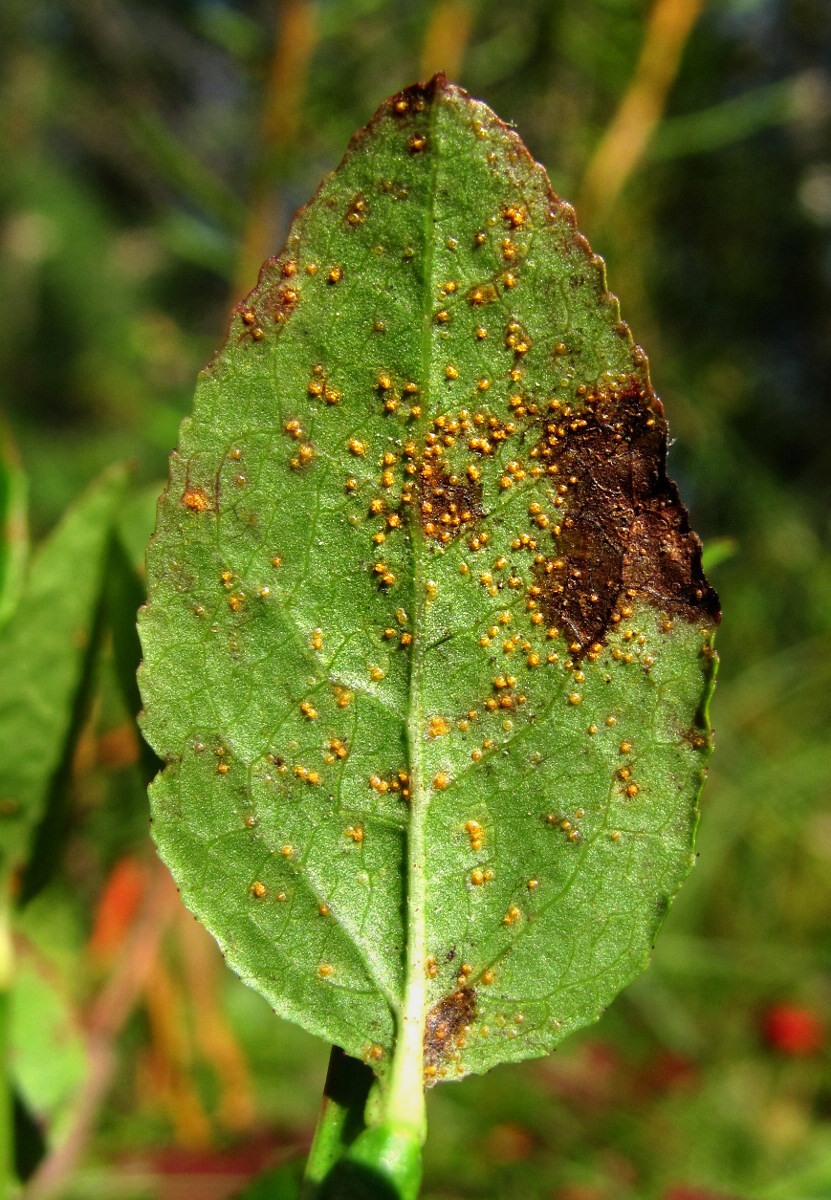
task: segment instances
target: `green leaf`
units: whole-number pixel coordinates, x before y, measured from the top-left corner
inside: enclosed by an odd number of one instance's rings
[[[98,617],[110,538],[124,492],[125,472],[120,468],[109,471],[75,504],[34,555],[17,610],[0,637],[0,759],[5,763],[0,791],[0,877],[25,860],[33,834],[55,789],[60,789],[68,776],[72,746],[79,723],[79,709]]]
[[[78,1092],[85,1080],[88,1069],[86,1046],[79,1023],[67,996],[59,989],[54,972],[50,975],[32,955],[18,963],[13,987],[11,1033],[12,1053],[12,1075],[24,1104],[48,1128],[50,1144],[60,1142],[77,1111]]]
[[[23,582],[28,549],[27,501],[28,497],[27,481],[19,462],[15,448],[4,425],[0,422],[0,628],[5,625],[18,603]]]
[[[152,788],[156,838],[188,904],[218,939],[234,969],[285,1015],[374,1065],[384,1089],[375,1119],[419,1127],[422,1068],[431,1082],[542,1054],[590,1020],[645,966],[658,925],[691,864],[697,799],[709,743],[706,707],[713,676],[717,600],[700,570],[700,546],[665,468],[666,426],[648,371],[569,205],[558,200],[517,136],[488,109],[439,77],[387,101],[293,224],[284,253],[265,264],[257,289],[234,311],[225,347],[199,382],[193,418],[184,422],[148,559],[150,601],[141,619],[146,736],[169,765]]]

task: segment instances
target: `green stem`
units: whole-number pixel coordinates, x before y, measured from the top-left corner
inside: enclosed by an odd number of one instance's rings
[[[319,1195],[321,1185],[332,1168],[365,1127],[364,1112],[370,1088],[374,1077],[369,1067],[345,1054],[339,1047],[333,1046],[331,1053],[321,1109],[305,1171],[300,1200],[310,1200]]]
[[[421,1177],[421,1142],[409,1132],[386,1125],[367,1129],[358,1137],[353,1145],[328,1173],[315,1197],[320,1200],[418,1200]]]
[[[370,1128],[366,1128],[364,1115],[374,1078],[372,1071],[364,1064],[349,1057],[337,1047],[333,1047],[325,1086],[323,1103],[308,1160],[299,1200],[417,1200],[421,1178],[421,1138],[408,1129],[386,1121]]]

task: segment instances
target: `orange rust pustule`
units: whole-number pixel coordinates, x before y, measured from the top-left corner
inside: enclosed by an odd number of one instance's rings
[[[459,1039],[463,1038],[468,1028],[477,1016],[477,1002],[476,989],[471,987],[462,987],[446,996],[431,1008],[426,1017],[424,1040],[424,1066],[436,1066],[448,1058],[456,1048]]]
[[[273,321],[278,324],[284,324],[293,313],[300,301],[300,293],[297,287],[283,284],[277,287],[273,292],[264,298],[267,309],[271,314]]]
[[[439,460],[424,462],[418,474],[419,496],[419,510],[422,526],[426,535],[431,539],[447,544],[482,519],[485,513],[481,506],[482,486],[478,481],[452,476]]]
[[[213,500],[203,488],[188,483],[180,496],[180,504],[188,510],[199,513],[213,511],[215,507]]]
[[[660,403],[647,384],[633,378],[619,389],[586,396],[585,406],[560,421],[549,421],[538,455],[556,472],[564,515],[554,536],[555,553],[534,567],[542,608],[551,624],[562,626],[582,648],[603,641],[621,597],[642,598],[660,610],[694,620],[720,621],[719,600],[702,572],[700,540],[690,528],[688,515],[674,482],[666,475],[667,426]]]
[[[260,340],[264,337],[264,332],[273,324],[284,325],[294,313],[301,299],[301,289],[293,277],[296,272],[295,261],[281,256],[267,260],[263,265],[257,287],[246,300],[237,305],[233,311],[240,316],[243,326],[242,336]]]

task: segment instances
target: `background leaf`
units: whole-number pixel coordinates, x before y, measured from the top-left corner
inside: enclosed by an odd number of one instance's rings
[[[12,995],[11,1039],[11,1073],[25,1106],[49,1132],[50,1142],[60,1142],[72,1120],[73,1106],[88,1070],[86,1048],[77,1017],[53,973],[51,979],[48,969],[32,955],[24,954],[18,964]]]
[[[25,859],[29,841],[45,811],[50,795],[64,787],[69,773],[72,745],[80,720],[79,709],[95,635],[110,539],[127,479],[123,468],[110,469],[72,508],[33,557],[16,613],[0,637],[0,750],[7,765],[0,793],[0,862],[4,873]]]
[[[0,539],[0,629],[14,611],[18,602],[25,574],[25,567],[28,549],[27,504],[27,488],[25,476],[7,430],[0,422]]]
[[[190,906],[217,936],[231,964],[281,1012],[385,1071],[400,1023],[415,1030],[429,1080],[544,1053],[590,1019],[643,967],[665,909],[689,867],[703,757],[717,602],[701,573],[699,547],[664,468],[666,428],[644,361],[605,286],[604,270],[518,139],[488,109],[438,78],[388,101],[293,226],[283,255],[265,265],[257,290],[235,310],[225,349],[200,382],[193,419],[185,423],[149,556],[150,602],[142,618],[146,736],[170,765],[153,787],[156,838]]]

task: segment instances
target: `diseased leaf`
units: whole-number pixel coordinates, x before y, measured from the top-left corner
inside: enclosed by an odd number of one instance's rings
[[[597,258],[521,142],[490,110],[438,77],[387,101],[293,225],[283,254],[265,265],[257,288],[234,312],[225,346],[199,383],[193,418],[184,422],[149,555],[150,602],[141,619],[146,735],[169,764],[152,788],[156,837],[190,907],[217,937],[233,967],[283,1014],[369,1062],[403,1096],[417,1081],[450,1078],[545,1052],[597,1014],[646,963],[657,927],[691,863],[697,796],[710,741],[706,715],[719,604],[701,572],[699,544],[665,467],[667,429],[643,353],[633,342]]]
[[[30,840],[51,796],[65,784],[77,718],[102,592],[104,571],[111,535],[123,495],[126,472],[119,468],[109,471],[77,502],[33,556],[17,610],[0,637],[0,755],[4,764],[0,793],[0,875],[25,861]]]

